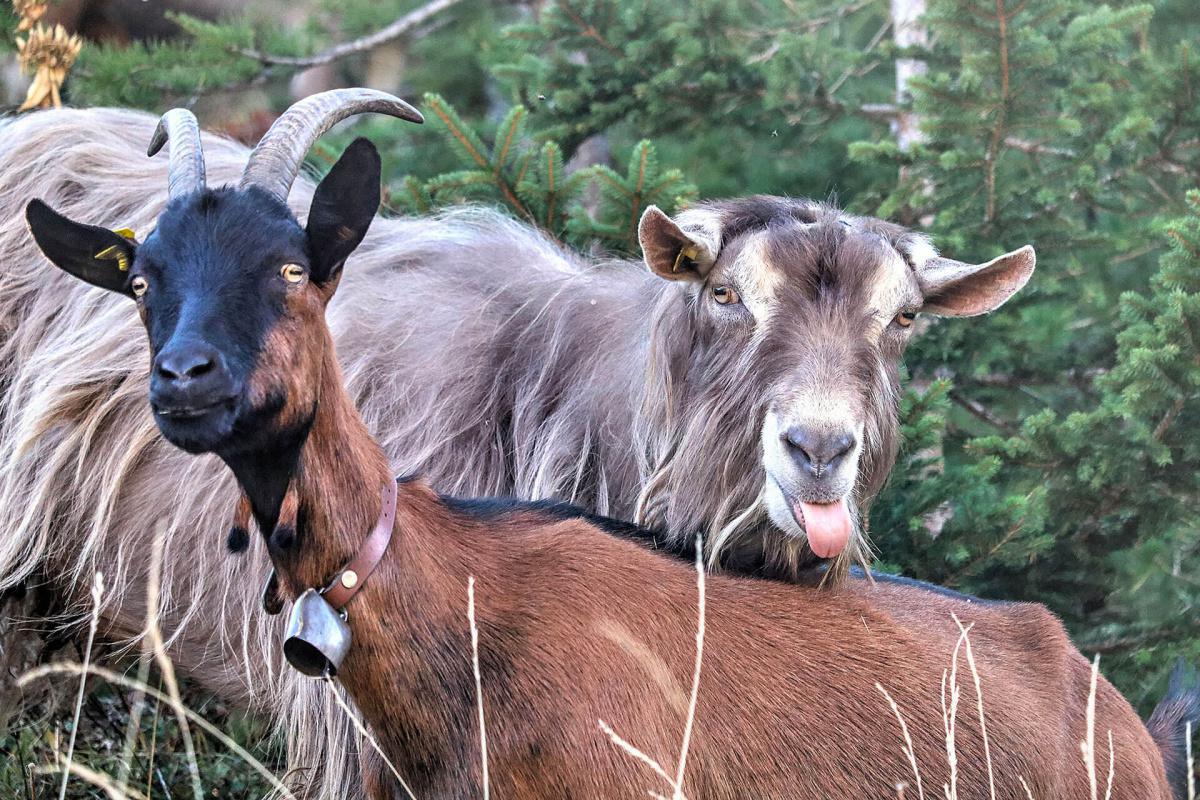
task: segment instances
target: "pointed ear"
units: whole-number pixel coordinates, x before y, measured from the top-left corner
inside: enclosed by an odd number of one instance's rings
[[[311,276],[316,283],[325,284],[338,278],[345,260],[362,241],[379,207],[381,199],[381,161],[375,146],[364,137],[352,142],[315,190],[306,226]]]
[[[136,243],[115,232],[102,227],[77,223],[61,215],[40,200],[34,199],[26,205],[27,224],[39,248],[50,261],[68,273],[90,284],[133,297],[128,287],[129,267],[133,261],[136,249]]]
[[[669,280],[702,280],[715,263],[720,244],[720,225],[715,215],[702,209],[682,212],[677,221],[669,217],[656,206],[652,205],[646,208],[639,222],[638,235],[645,263],[656,275]]]
[[[986,263],[974,265],[938,257],[929,258],[917,271],[917,279],[924,296],[922,311],[936,315],[962,317],[980,315],[997,309],[1024,286],[1034,272],[1036,259],[1033,247],[1028,245],[1020,249],[1003,255]]]

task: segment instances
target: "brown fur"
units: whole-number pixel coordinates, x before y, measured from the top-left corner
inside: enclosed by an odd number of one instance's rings
[[[600,733],[600,719],[661,764],[673,765],[681,735],[696,624],[695,575],[688,567],[606,533],[584,518],[564,518],[529,506],[488,515],[448,503],[421,481],[401,481],[392,543],[378,569],[347,608],[354,644],[339,674],[389,757],[418,796],[481,796],[470,641],[465,611],[467,579],[476,579],[483,695],[492,793],[501,798],[615,797],[667,788]],[[970,628],[982,679],[993,765],[1002,797],[1017,797],[1022,777],[1039,798],[1082,798],[1088,784],[1076,743],[1084,736],[1090,670],[1055,618],[1039,605],[972,603],[911,587],[851,584],[832,591],[714,575],[707,584],[706,648],[685,793],[694,798],[884,798],[912,778],[878,681],[903,709],[924,780],[932,792],[949,780],[939,694],[960,634],[954,616]],[[392,479],[384,452],[367,431],[346,391],[322,313],[327,296],[305,285],[260,355],[252,383],[259,395],[284,399],[273,424],[289,434],[304,413],[312,413],[285,504],[295,501],[297,546],[271,549],[287,596],[322,586],[351,558],[380,514],[379,488]],[[1098,741],[1112,731],[1119,776],[1112,796],[1121,800],[1169,798],[1160,751],[1127,702],[1103,679],[1096,698]],[[958,682],[966,696],[957,718],[958,798],[986,797],[986,772],[965,660],[961,654]],[[376,798],[390,797],[394,788],[377,763],[364,783]]]
[[[466,576],[475,576],[492,792],[497,797],[615,797],[641,794],[640,787],[666,792],[660,781],[610,743],[597,727],[600,718],[663,765],[673,765],[683,723],[679,691],[663,691],[663,683],[686,687],[694,655],[695,575],[686,567],[614,538],[581,520],[554,520],[523,510],[487,520],[453,511],[421,482],[401,483],[394,542],[379,570],[348,609],[355,643],[340,675],[390,758],[419,796],[481,796],[466,604]],[[1038,605],[976,605],[908,587],[850,585],[834,592],[717,576],[709,578],[706,651],[686,791],[691,798],[888,798],[898,782],[912,782],[897,726],[874,683],[880,682],[902,707],[929,791],[948,780],[940,706],[940,683],[959,635],[952,613],[968,626],[981,673],[991,750],[1001,797],[1018,797],[1020,775],[1040,798],[1084,798],[1088,783],[1076,743],[1084,736],[1090,667],[1070,643],[1057,620]],[[333,423],[351,414],[339,403],[329,413],[321,409],[303,457],[303,501],[327,503],[334,515],[305,533],[305,548],[289,570],[289,593],[324,583],[354,550],[380,508],[375,487],[389,478],[379,462],[368,458],[348,471],[323,472],[320,466],[349,448],[364,457],[371,448]],[[1097,698],[1097,742],[1112,730],[1119,775],[1112,796],[1132,800],[1169,797],[1158,750],[1126,701],[1101,678]],[[965,658],[960,655],[958,732],[959,798],[986,798],[986,772]],[[366,785],[388,786],[382,770]]]

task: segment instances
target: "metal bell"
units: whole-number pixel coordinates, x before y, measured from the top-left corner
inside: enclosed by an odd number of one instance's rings
[[[335,676],[351,645],[351,632],[344,614],[336,610],[314,589],[310,588],[302,594],[293,607],[286,630],[283,651],[288,662],[302,674],[312,677]]]

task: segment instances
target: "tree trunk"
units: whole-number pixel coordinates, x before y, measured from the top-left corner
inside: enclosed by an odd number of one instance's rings
[[[926,74],[927,66],[923,60],[908,58],[898,58],[896,62],[896,95],[897,113],[892,126],[900,149],[905,152],[915,143],[923,141],[924,137],[919,127],[919,116],[910,109],[911,98],[908,86],[912,78]],[[921,18],[926,9],[926,0],[891,0],[891,11],[894,41],[898,48],[923,47],[928,46],[928,32]]]

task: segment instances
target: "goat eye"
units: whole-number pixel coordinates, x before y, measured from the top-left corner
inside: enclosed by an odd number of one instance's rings
[[[135,297],[142,297],[148,289],[148,282],[142,276],[136,276],[131,279],[130,288]]]
[[[914,311],[906,311],[898,314],[893,321],[900,327],[906,328],[912,325],[918,313]]]
[[[723,285],[716,285],[711,289],[714,300],[719,304],[726,305],[740,303],[740,298],[736,290],[729,286]]]
[[[281,276],[288,282],[294,284],[299,284],[305,279],[305,270],[301,265],[293,263],[289,263],[282,266],[280,272]]]

